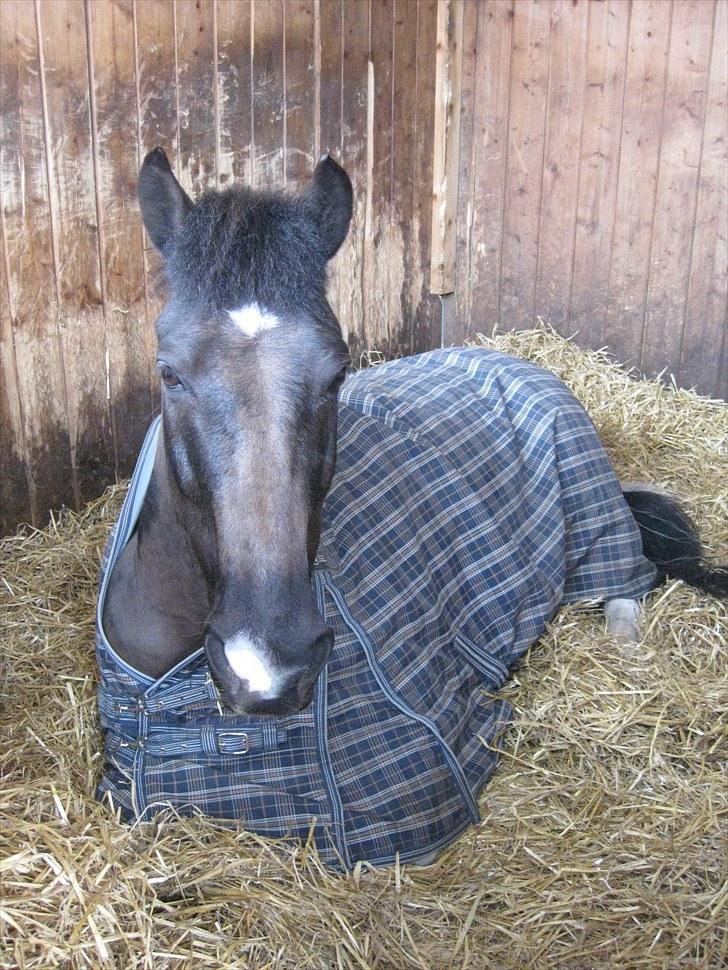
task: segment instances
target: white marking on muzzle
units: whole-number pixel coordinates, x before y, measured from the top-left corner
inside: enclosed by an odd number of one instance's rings
[[[233,670],[240,679],[247,681],[250,691],[270,696],[274,691],[277,678],[266,661],[262,644],[251,639],[248,635],[241,631],[225,643],[224,648],[226,657]]]
[[[280,322],[277,316],[262,310],[257,303],[251,303],[243,306],[236,310],[228,311],[229,316],[233,323],[248,337],[253,337],[262,331],[274,329]]]

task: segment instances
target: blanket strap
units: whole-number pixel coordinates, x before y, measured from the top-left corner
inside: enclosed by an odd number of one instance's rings
[[[222,716],[218,719],[218,693],[208,671],[202,670],[189,675],[184,681],[163,686],[158,682],[145,693],[114,693],[103,682],[99,688],[99,708],[101,724],[107,730],[107,750],[112,751],[127,748],[142,750],[147,754],[181,756],[198,754],[216,756],[228,754],[241,755],[273,750],[287,742],[287,731],[274,723],[226,724]],[[178,725],[161,720],[168,714],[174,716],[191,710],[196,711],[200,719],[208,718],[210,722],[192,726]]]
[[[204,725],[197,727],[150,726],[144,737],[111,730],[107,732],[107,749],[112,752],[122,748],[134,748],[143,750],[147,755],[155,756],[226,755],[248,755],[272,750],[287,743],[287,732],[272,723],[248,728],[244,730],[216,725]]]

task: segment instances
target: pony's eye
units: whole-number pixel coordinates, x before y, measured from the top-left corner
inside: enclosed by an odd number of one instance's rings
[[[162,365],[160,368],[160,375],[163,382],[167,387],[172,388],[179,386],[181,382],[173,370],[168,365]]]

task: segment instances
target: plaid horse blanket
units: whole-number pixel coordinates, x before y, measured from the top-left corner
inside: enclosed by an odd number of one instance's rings
[[[262,835],[313,840],[325,861],[348,868],[361,859],[379,864],[416,859],[444,846],[479,818],[477,796],[495,769],[510,708],[496,693],[561,603],[617,596],[638,597],[654,585],[654,568],[642,555],[639,534],[591,421],[579,403],[552,374],[525,362],[479,348],[432,352],[365,370],[348,378],[340,395],[338,468],[325,507],[323,536],[313,581],[320,610],[335,632],[335,646],[309,709],[280,719],[230,714],[222,710],[201,649],[156,682],[124,663],[107,642],[100,622],[108,576],[134,528],[150,477],[159,421],[150,428],[120,516],[104,555],[97,619],[97,652],[101,675],[99,706],[105,737],[105,765],[97,794],[128,819],[147,819],[164,808],[233,820]]]

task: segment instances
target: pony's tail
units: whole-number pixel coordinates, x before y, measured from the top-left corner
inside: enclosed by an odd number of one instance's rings
[[[709,566],[704,560],[702,547],[694,524],[676,500],[667,494],[653,490],[643,485],[623,485],[623,494],[640,529],[644,555],[657,567],[659,582],[668,576],[683,580],[687,584],[720,598],[728,599],[728,566]]]

